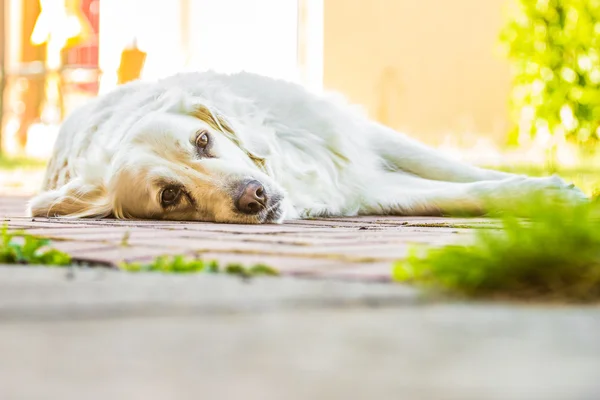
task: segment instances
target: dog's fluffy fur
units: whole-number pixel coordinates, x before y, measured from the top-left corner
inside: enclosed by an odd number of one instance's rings
[[[484,200],[492,196],[500,203],[533,192],[560,190],[577,198],[585,197],[580,191],[557,177],[533,178],[478,168],[450,159],[396,131],[368,119],[361,111],[338,100],[313,94],[294,84],[247,73],[229,75],[207,72],[181,74],[156,82],[134,82],[94,99],[70,115],[62,126],[41,192],[30,203],[31,215],[37,216],[102,217],[189,220],[242,223],[265,223],[305,217],[348,216],[371,214],[425,215],[453,212],[483,212]],[[235,205],[241,187],[249,181],[259,181],[264,187],[268,201],[260,213],[251,215],[239,212]],[[179,194],[175,203],[161,206],[161,192],[172,187]],[[208,134],[209,144],[201,149],[195,145],[199,134]]]

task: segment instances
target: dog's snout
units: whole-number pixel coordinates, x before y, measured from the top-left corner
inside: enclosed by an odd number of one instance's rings
[[[236,206],[239,211],[245,214],[257,214],[266,207],[267,197],[265,188],[260,182],[253,180],[246,184],[243,188],[239,197],[236,202]]]

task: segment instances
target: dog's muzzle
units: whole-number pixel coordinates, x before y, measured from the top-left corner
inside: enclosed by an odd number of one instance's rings
[[[241,183],[237,191],[237,195],[234,201],[235,207],[239,213],[251,216],[257,216],[261,223],[275,222],[281,217],[281,204],[282,196],[276,193],[270,193],[265,186],[255,179]]]
[[[250,215],[255,215],[266,209],[268,200],[266,190],[260,182],[254,180],[245,184],[235,202],[236,207],[239,212]]]

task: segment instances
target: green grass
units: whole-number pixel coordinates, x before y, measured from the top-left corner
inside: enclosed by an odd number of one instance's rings
[[[278,271],[270,267],[263,264],[258,264],[248,267],[236,263],[232,263],[222,266],[216,261],[207,261],[197,258],[187,258],[183,256],[175,256],[173,257],[161,256],[146,264],[140,263],[122,263],[121,268],[130,272],[155,272],[180,274],[193,273],[223,273],[245,277],[268,276],[274,276],[278,275]]]
[[[551,199],[536,198],[529,202],[531,219],[525,220],[508,215],[500,217],[502,227],[498,230],[476,230],[474,243],[465,246],[453,245],[440,248],[425,249],[414,248],[407,259],[396,263],[393,270],[393,276],[396,281],[409,282],[433,291],[464,297],[529,299],[583,302],[600,300],[600,202],[577,205],[562,205]]]
[[[29,264],[53,266],[67,266],[72,265],[72,259],[68,254],[50,247],[51,243],[49,239],[29,235],[22,231],[10,232],[5,224],[0,232],[0,264]],[[197,258],[186,258],[182,256],[167,257],[161,256],[146,264],[140,263],[122,263],[121,269],[131,272],[156,272],[176,274],[195,273],[222,273],[240,276],[244,278],[262,276],[278,276],[278,271],[264,264],[258,264],[248,267],[233,262],[222,267],[217,261],[207,261]],[[124,237],[123,242],[126,243],[128,237]]]
[[[0,170],[7,170],[26,169],[28,170],[45,168],[47,162],[44,160],[40,160],[31,158],[21,157],[14,157],[0,156]]]
[[[597,196],[600,192],[600,166],[596,163],[587,165],[575,167],[560,167],[553,168],[545,166],[535,165],[528,165],[506,166],[495,168],[502,171],[528,175],[533,176],[549,176],[553,174],[557,174],[567,181],[573,182],[578,187],[590,196],[594,195]]]
[[[9,232],[5,225],[1,231],[0,254],[0,263],[5,264],[29,264],[59,266],[71,265],[71,257],[67,254],[58,250],[49,247],[50,243],[48,239],[39,238],[34,236],[28,235],[22,232]]]

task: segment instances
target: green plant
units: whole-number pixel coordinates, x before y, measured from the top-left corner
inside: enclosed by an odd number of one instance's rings
[[[67,254],[56,249],[47,248],[51,241],[47,239],[40,238],[26,234],[22,232],[9,232],[6,224],[2,229],[1,233],[0,254],[0,263],[7,264],[37,264],[63,266],[71,264],[71,257]]]
[[[151,272],[174,273],[196,273],[200,272],[213,273],[224,273],[246,277],[263,276],[270,276],[279,275],[276,270],[263,264],[259,264],[249,267],[245,267],[241,264],[231,263],[221,267],[218,262],[213,260],[207,261],[198,258],[190,259],[180,255],[172,257],[161,256],[146,264],[140,263],[123,263],[120,268],[132,272]]]
[[[588,165],[573,167],[567,167],[556,165],[552,168],[548,168],[548,166],[520,164],[522,165],[508,165],[500,167],[496,167],[496,169],[507,172],[532,176],[549,176],[553,174],[557,174],[567,181],[572,182],[589,196],[596,197],[598,192],[600,192],[600,162],[595,165]]]
[[[435,290],[464,296],[557,299],[579,301],[600,300],[600,206],[596,203],[565,206],[558,205],[551,200],[538,199],[530,204],[532,219],[526,220],[507,215],[502,217],[502,228],[498,230],[478,230],[473,244],[464,246],[453,245],[440,248],[426,249],[413,248],[407,259],[396,263],[393,270],[393,279],[403,282],[411,282]]]
[[[600,136],[600,0],[515,0],[509,21],[501,33],[501,40],[506,47],[508,57],[512,64],[513,84],[511,99],[514,120],[517,126],[515,132],[521,135],[535,135],[541,132],[583,143],[597,142]]]
[[[48,162],[45,160],[41,160],[32,158],[20,157],[7,157],[3,155],[0,155],[0,170],[13,170],[17,169],[34,170],[44,168]]]

